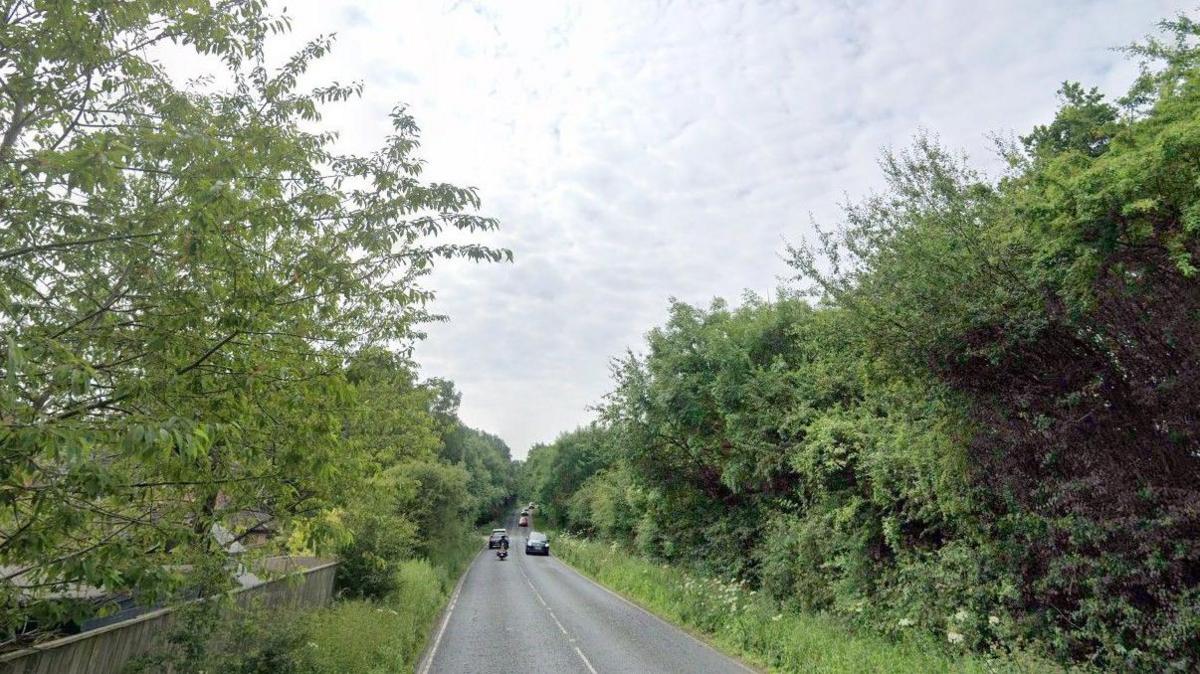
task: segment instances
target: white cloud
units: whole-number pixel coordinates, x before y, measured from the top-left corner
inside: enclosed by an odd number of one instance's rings
[[[318,33],[338,31],[339,44],[314,77],[366,81],[365,100],[330,111],[326,122],[342,130],[346,149],[368,150],[387,132],[386,113],[397,102],[407,102],[423,129],[430,178],[479,187],[487,213],[501,218],[504,230],[488,240],[515,250],[514,265],[445,264],[430,280],[451,323],[429,327],[430,339],[417,349],[426,375],[452,377],[464,392],[464,420],[502,435],[520,456],[533,441],[546,440],[590,418],[586,409],[608,389],[608,362],[663,319],[668,296],[702,303],[717,295],[735,298],[746,288],[768,293],[788,271],[780,257],[783,237],[797,241],[807,231],[810,212],[823,221],[834,221],[843,194],[860,195],[880,182],[875,160],[881,147],[903,145],[920,127],[936,132],[947,145],[967,150],[982,166],[994,166],[987,134],[1024,131],[1052,115],[1058,83],[1071,78],[1119,94],[1137,69],[1112,50],[1152,31],[1154,22],[1189,5],[1175,0],[920,2],[648,2],[641,0],[534,2],[359,2],[289,2],[295,33],[280,50]]]

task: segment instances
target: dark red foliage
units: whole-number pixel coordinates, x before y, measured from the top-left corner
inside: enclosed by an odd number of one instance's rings
[[[1022,577],[1020,609],[1052,616],[1072,655],[1092,653],[1107,642],[1133,649],[1200,653],[1200,634],[1179,635],[1178,606],[1200,590],[1200,283],[1180,275],[1161,248],[1145,246],[1115,255],[1095,283],[1096,303],[1081,316],[1069,314],[1052,295],[1045,303],[1047,323],[1033,338],[1004,348],[1000,359],[947,357],[935,365],[940,374],[972,400],[972,413],[982,431],[972,447],[977,480],[994,498],[997,533],[1013,541],[1014,565]],[[1005,327],[992,326],[969,335],[970,347],[999,346]]]

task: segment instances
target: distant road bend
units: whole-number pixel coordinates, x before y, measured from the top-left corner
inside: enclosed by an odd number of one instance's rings
[[[431,642],[417,670],[418,674],[455,674],[513,672],[536,674],[606,674],[622,672],[643,674],[714,673],[748,674],[756,671],[708,647],[695,638],[604,589],[552,557],[526,556],[524,550],[525,537],[534,527],[517,527],[515,515],[508,524],[511,546],[507,561],[499,561],[492,550],[483,551],[474,561],[431,637]]]

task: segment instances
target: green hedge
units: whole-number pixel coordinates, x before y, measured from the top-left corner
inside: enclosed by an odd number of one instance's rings
[[[700,633],[724,651],[775,671],[859,674],[866,672],[922,674],[940,672],[984,673],[1013,672],[1064,672],[1062,668],[1015,650],[1000,656],[979,656],[956,651],[964,640],[955,627],[968,616],[947,616],[947,643],[937,644],[921,634],[893,640],[871,634],[861,634],[834,617],[781,608],[780,604],[743,584],[695,574],[667,564],[657,564],[631,554],[627,547],[613,543],[602,543],[559,533],[554,538],[556,556],[592,578],[672,622]]]

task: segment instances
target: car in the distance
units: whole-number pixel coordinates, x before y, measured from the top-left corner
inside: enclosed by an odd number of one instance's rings
[[[499,548],[501,538],[507,537],[507,530],[502,528],[496,528],[498,529],[493,529],[489,537],[488,544],[488,549]]]
[[[527,510],[522,510],[520,513],[521,516],[527,516],[529,515],[529,511],[526,509]]]
[[[525,553],[528,555],[539,554],[549,556],[550,552],[550,545],[547,536],[543,533],[534,531],[530,533],[525,544]]]
[[[522,515],[518,521],[518,526],[527,527],[529,523],[529,519],[527,515]]]

